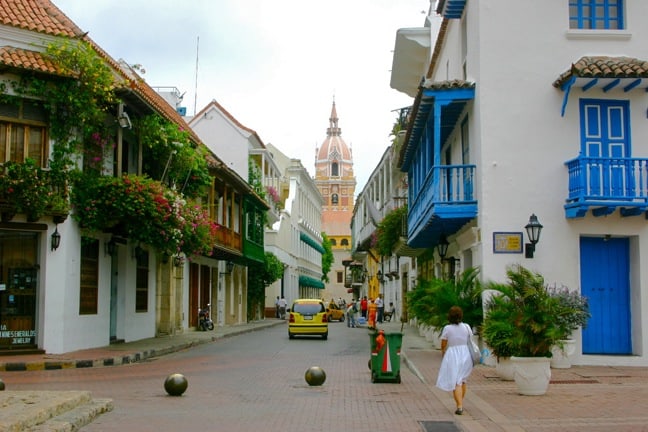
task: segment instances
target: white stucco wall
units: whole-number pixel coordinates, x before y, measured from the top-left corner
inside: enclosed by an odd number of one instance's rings
[[[564,162],[578,156],[580,149],[580,127],[579,98],[630,100],[632,157],[648,157],[646,107],[648,101],[644,89],[626,92],[620,88],[605,92],[600,89],[591,89],[585,93],[579,88],[572,88],[563,117],[561,111],[565,94],[551,84],[581,57],[591,55],[626,56],[648,60],[648,29],[640,23],[648,15],[648,2],[625,2],[627,30],[606,34],[569,30],[567,2],[538,2],[530,0],[501,0],[495,6],[489,2],[466,2],[467,36],[466,78],[463,73],[461,20],[450,20],[443,49],[432,80],[465,79],[476,83],[475,100],[467,107],[470,136],[470,163],[477,165],[475,191],[478,202],[478,217],[473,229],[469,225],[452,238],[464,237],[464,243],[471,244],[473,265],[481,266],[483,279],[504,281],[507,265],[518,263],[542,274],[548,284],[580,289],[579,239],[584,235],[630,237],[631,253],[631,294],[633,347],[637,356],[576,356],[575,363],[646,365],[644,347],[648,346],[648,313],[648,274],[640,264],[641,252],[648,249],[648,225],[644,216],[620,217],[618,211],[606,217],[593,217],[590,212],[583,218],[567,219],[563,208],[568,192],[568,173]],[[544,226],[534,259],[526,259],[523,254],[493,254],[493,232],[502,231],[524,232],[524,242],[528,241],[524,227],[533,212]]]

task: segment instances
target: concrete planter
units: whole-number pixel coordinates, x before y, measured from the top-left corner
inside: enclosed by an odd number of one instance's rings
[[[510,357],[501,357],[497,359],[497,363],[495,367],[496,372],[501,379],[505,381],[514,381],[514,366],[512,362]]]
[[[570,340],[563,340],[563,349],[561,349],[557,346],[553,347],[552,352],[552,357],[550,361],[550,367],[556,369],[566,369],[571,367],[571,362],[570,357],[574,354],[576,346],[574,340],[568,339]]]
[[[511,361],[514,366],[514,379],[518,389],[518,393],[522,395],[544,395],[548,388],[551,379],[550,358],[546,357],[511,357]]]

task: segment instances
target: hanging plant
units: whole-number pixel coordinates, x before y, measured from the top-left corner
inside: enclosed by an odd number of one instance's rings
[[[403,233],[404,221],[407,216],[408,208],[406,205],[390,211],[378,225],[376,246],[380,255],[385,256],[391,255],[393,249]]]
[[[134,241],[149,245],[167,256],[182,253],[190,257],[198,255],[211,255],[218,225],[210,221],[207,214],[200,206],[188,204],[179,194],[148,178],[139,176],[125,175],[121,178],[85,175],[78,179],[72,193],[73,216],[85,231],[92,233],[114,230]]]
[[[196,146],[191,142],[189,131],[184,130],[177,125],[164,119],[159,114],[152,114],[134,121],[134,128],[140,139],[145,149],[144,156],[144,171],[152,178],[160,181],[189,197],[196,197],[202,195],[211,181],[206,160],[206,150]]]

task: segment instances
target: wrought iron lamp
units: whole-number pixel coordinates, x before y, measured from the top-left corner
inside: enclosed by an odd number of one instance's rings
[[[444,260],[448,250],[449,244],[449,243],[445,234],[442,234],[439,241],[438,248],[438,253],[442,261],[443,260]]]
[[[58,230],[56,225],[55,231],[52,233],[51,238],[51,251],[53,251],[57,250],[60,245],[61,237],[60,233],[58,233]]]
[[[525,227],[530,243],[525,243],[525,258],[534,258],[535,245],[538,243],[543,226],[540,224],[536,215],[532,214],[529,219],[528,223]]]
[[[113,256],[116,252],[117,248],[117,244],[114,239],[114,238],[110,237],[112,238],[109,241],[105,243],[105,255],[109,256]]]
[[[132,124],[130,119],[127,113],[123,112],[119,115],[118,120],[119,124],[122,128],[126,128],[130,129],[132,128]]]
[[[235,265],[232,261],[227,261],[226,266],[226,271],[223,273],[227,274],[231,274],[234,268],[234,264]]]

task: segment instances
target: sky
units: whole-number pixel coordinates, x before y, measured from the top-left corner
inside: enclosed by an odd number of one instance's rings
[[[357,194],[361,191],[391,141],[390,134],[398,109],[412,105],[412,98],[390,87],[390,76],[397,29],[423,26],[431,0],[155,0],[52,0],[56,5],[112,57],[143,68],[142,76],[151,87],[175,87],[184,94],[183,105],[191,116],[214,99],[244,126],[255,131],[265,144],[271,143],[291,158],[300,159],[304,167],[313,175],[316,148],[325,141],[333,100],[335,103],[343,139],[353,152]]]

